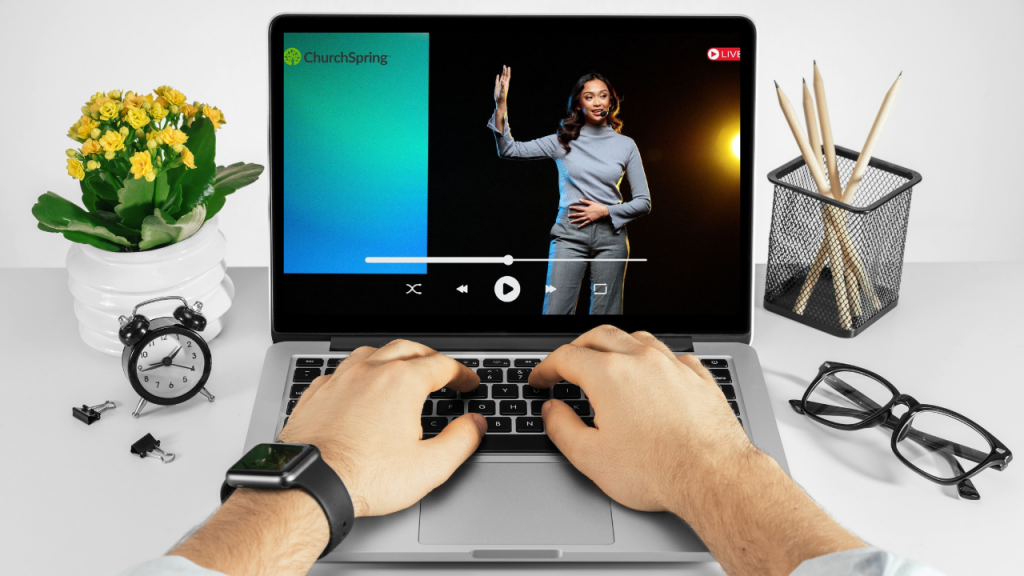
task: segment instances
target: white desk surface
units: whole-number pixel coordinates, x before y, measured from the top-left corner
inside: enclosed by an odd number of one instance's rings
[[[121,371],[119,359],[95,353],[80,340],[64,269],[8,269],[0,271],[0,295],[7,327],[0,336],[0,357],[7,375],[0,427],[9,459],[0,484],[0,536],[4,549],[2,572],[10,574],[109,574],[165,552],[185,532],[205,519],[218,505],[218,491],[225,469],[240,455],[266,347],[270,346],[267,271],[262,268],[229,269],[238,291],[223,333],[211,343],[214,365],[209,387],[218,400],[212,404],[199,397],[174,407],[149,406],[140,420],[129,416],[137,398]],[[758,267],[755,314],[755,340],[794,479],[833,516],[867,542],[928,563],[949,575],[1006,573],[1011,561],[1017,566],[1024,513],[1024,471],[1018,463],[1004,472],[987,471],[974,480],[982,498],[977,502],[958,500],[953,489],[932,484],[903,466],[890,451],[887,437],[878,430],[839,432],[815,424],[790,410],[787,400],[798,397],[824,360],[842,361],[874,370],[920,401],[952,408],[978,421],[1019,454],[1024,455],[1022,371],[1014,359],[1024,348],[1024,318],[1019,305],[1024,278],[1024,263],[907,264],[898,307],[854,340],[838,339],[763,310],[764,266]],[[485,566],[469,564],[416,570],[417,566],[328,565],[315,567],[313,574],[478,571]],[[179,458],[171,465],[130,455],[129,445],[149,431]],[[720,566],[713,564],[629,566],[631,572],[722,574]],[[90,427],[71,417],[71,406],[100,403],[112,399],[119,405]],[[624,565],[533,565],[531,572],[623,571]],[[485,567],[500,572],[523,571],[524,565],[492,565]]]

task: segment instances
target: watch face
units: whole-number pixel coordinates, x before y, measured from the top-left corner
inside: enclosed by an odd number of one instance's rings
[[[155,397],[166,399],[174,399],[191,392],[201,381],[206,372],[208,348],[183,330],[165,330],[150,331],[138,344],[139,351],[135,359],[134,365],[130,367],[142,388]]]
[[[234,465],[230,468],[234,470],[261,471],[282,471],[305,450],[308,446],[282,444],[276,443],[274,444],[261,444],[254,447]]]

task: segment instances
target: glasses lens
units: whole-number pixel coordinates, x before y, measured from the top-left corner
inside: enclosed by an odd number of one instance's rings
[[[984,436],[972,427],[950,416],[932,411],[922,411],[912,415],[912,420],[908,431],[898,439],[896,446],[898,452],[913,466],[926,473],[943,480],[956,478],[972,470],[991,453],[992,447]]]
[[[807,412],[827,421],[843,425],[853,425],[868,419],[894,398],[893,392],[880,382],[871,377],[852,371],[838,371],[828,375],[812,389],[807,399]]]

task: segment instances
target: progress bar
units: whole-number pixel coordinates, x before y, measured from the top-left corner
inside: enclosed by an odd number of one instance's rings
[[[582,258],[513,258],[510,254],[502,257],[365,257],[365,263],[372,264],[500,264],[511,265],[516,262],[555,262],[559,261],[570,262],[644,262],[648,259],[642,259]]]

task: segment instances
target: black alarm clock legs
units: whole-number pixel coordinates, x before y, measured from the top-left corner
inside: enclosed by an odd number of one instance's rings
[[[209,402],[214,402],[215,400],[215,396],[213,395],[207,390],[206,391],[205,387],[198,390],[200,391],[198,392],[207,398]]]
[[[133,418],[139,418],[142,410],[146,405],[148,401],[144,398],[140,398],[139,402],[136,407],[132,414]]]

